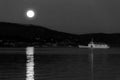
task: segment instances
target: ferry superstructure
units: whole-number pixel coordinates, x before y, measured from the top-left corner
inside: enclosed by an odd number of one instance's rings
[[[77,46],[80,48],[96,48],[107,49],[111,47],[106,44],[100,43],[102,44],[95,43],[93,42],[93,38],[90,43],[86,46],[80,45]]]
[[[88,45],[89,48],[104,48],[105,49],[110,48],[107,44],[103,44],[103,43],[100,44],[94,43],[92,40]]]

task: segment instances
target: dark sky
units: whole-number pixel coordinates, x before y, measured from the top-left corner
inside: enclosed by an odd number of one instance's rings
[[[67,32],[80,34],[81,33],[101,32],[108,33],[120,32],[120,1],[118,0],[0,0],[0,21],[10,22],[30,24],[35,24],[45,26],[49,28],[55,29],[61,31]],[[36,11],[36,16],[34,19],[30,20],[25,16],[25,12],[29,9],[32,9]]]

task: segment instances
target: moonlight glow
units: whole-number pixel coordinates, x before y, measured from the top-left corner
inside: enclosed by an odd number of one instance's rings
[[[26,14],[28,18],[34,18],[35,14],[36,13],[32,10],[28,10],[26,13]]]

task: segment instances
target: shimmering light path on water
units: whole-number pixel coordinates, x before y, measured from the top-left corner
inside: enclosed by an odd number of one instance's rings
[[[26,50],[27,61],[26,66],[26,80],[35,80],[34,77],[34,63],[35,65],[34,60],[34,47],[27,47]]]
[[[91,80],[94,80],[94,57],[93,48],[91,48],[90,57],[91,70]]]

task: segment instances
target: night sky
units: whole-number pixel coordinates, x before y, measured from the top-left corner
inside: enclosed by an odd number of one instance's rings
[[[84,33],[93,33],[100,32],[109,33],[113,33],[120,32],[120,1],[118,0],[0,0],[0,21],[19,23],[28,24],[32,24],[44,26],[49,28],[57,30],[71,33],[75,33],[79,34]],[[28,19],[25,14],[25,13],[28,9],[32,9],[34,10],[36,14],[35,18],[31,19]]]

